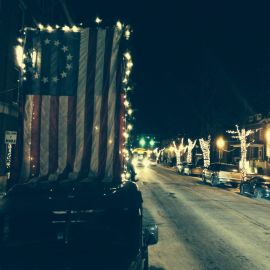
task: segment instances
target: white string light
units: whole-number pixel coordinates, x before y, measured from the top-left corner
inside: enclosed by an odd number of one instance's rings
[[[203,154],[204,163],[204,167],[208,167],[210,164],[210,150],[211,136],[209,135],[207,140],[202,139],[204,138],[199,139],[200,146],[202,150]]]
[[[47,29],[48,32],[53,32],[54,29],[49,25],[48,25],[46,29]]]
[[[187,157],[187,163],[191,164],[192,162],[192,151],[196,144],[196,141],[198,140],[194,140],[194,142],[190,139],[188,139],[188,143],[187,150],[188,150]]]
[[[63,28],[62,26],[62,30],[65,32],[67,32],[71,30],[69,26],[65,25]]]
[[[118,29],[118,30],[122,30],[123,25],[122,24],[120,21],[117,21],[116,26]]]
[[[97,24],[101,24],[102,23],[102,19],[98,17],[96,17],[95,22]]]
[[[251,130],[245,130],[245,128],[242,128],[240,132],[239,127],[240,126],[236,125],[236,131],[230,130],[227,131],[227,133],[232,134],[232,138],[235,138],[239,140],[240,141],[241,149],[241,160],[239,165],[241,172],[242,180],[244,180],[244,182],[247,178],[247,149],[250,145],[250,143],[247,143],[247,137],[257,131],[259,131],[256,129],[255,131]],[[237,135],[234,135],[235,134]]]
[[[173,151],[175,152],[176,156],[176,161],[178,167],[181,163],[181,157],[185,152],[187,148],[188,147],[184,145],[184,137],[183,139],[182,137],[181,142],[178,147],[176,145],[174,140],[173,143]]]
[[[125,31],[125,36],[126,40],[130,40],[129,39],[131,35],[130,26],[128,26],[130,25],[126,26]]]
[[[40,23],[39,25],[38,23],[38,28],[41,30],[45,29],[44,28],[44,26]]]

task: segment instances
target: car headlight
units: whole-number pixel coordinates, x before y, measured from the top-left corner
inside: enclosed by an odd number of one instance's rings
[[[149,160],[145,159],[143,161],[143,165],[147,167],[149,164]]]

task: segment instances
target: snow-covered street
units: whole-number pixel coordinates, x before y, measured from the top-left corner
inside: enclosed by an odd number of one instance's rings
[[[192,270],[209,269],[222,270],[229,269],[233,270],[248,269],[270,269],[270,254],[269,250],[270,244],[270,200],[258,200],[239,195],[239,190],[228,187],[221,188],[203,184],[199,178],[195,177],[181,176],[171,169],[158,166],[157,167],[141,168],[137,169],[139,180],[138,184],[143,192],[146,222],[155,222],[159,227],[159,244],[149,247],[150,270]]]

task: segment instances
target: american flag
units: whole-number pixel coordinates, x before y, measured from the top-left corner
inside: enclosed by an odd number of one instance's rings
[[[23,129],[21,136],[22,142],[22,156],[20,166],[20,180],[25,181],[32,178],[52,178],[61,179],[69,177],[73,178],[93,176],[103,181],[120,180],[121,164],[121,158],[120,154],[121,148],[122,99],[121,88],[122,77],[121,70],[121,52],[122,30],[115,28],[85,28],[78,32],[57,30],[51,32],[28,29],[26,33],[25,52],[25,78],[22,89],[23,105],[22,121]]]

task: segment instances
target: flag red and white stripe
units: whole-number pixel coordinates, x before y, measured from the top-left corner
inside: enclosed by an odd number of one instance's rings
[[[24,97],[23,130],[22,138],[23,146],[23,155],[21,167],[21,179],[26,180],[35,177],[67,177],[71,175],[75,177],[82,177],[95,176],[106,181],[116,179],[120,180],[120,171],[115,169],[120,167],[120,159],[121,137],[120,133],[121,95],[121,58],[120,45],[123,32],[116,28],[100,29],[82,29],[80,36],[80,48],[78,68],[78,82],[75,96],[47,95],[28,95]]]

